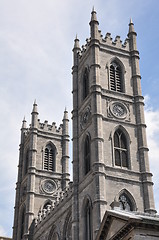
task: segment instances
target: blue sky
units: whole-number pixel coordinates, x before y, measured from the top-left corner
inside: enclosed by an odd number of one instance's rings
[[[1,115],[0,120],[1,131],[0,138],[0,208],[0,235],[11,236],[12,232],[14,200],[15,196],[15,186],[17,175],[18,153],[21,123],[25,114],[29,126],[32,107],[35,98],[38,104],[39,114],[41,121],[48,120],[51,124],[54,120],[59,125],[63,116],[63,112],[66,106],[70,114],[72,107],[71,85],[72,81],[71,71],[72,63],[72,49],[74,39],[77,33],[81,44],[85,44],[85,40],[89,35],[89,28],[90,14],[93,6],[95,7],[98,19],[103,36],[109,31],[114,39],[117,34],[124,41],[127,36],[129,19],[132,17],[138,35],[137,40],[138,49],[140,53],[140,67],[142,79],[142,88],[146,103],[145,112],[145,116],[147,127],[148,145],[150,150],[149,154],[151,171],[153,174],[156,208],[159,212],[159,170],[158,166],[159,150],[159,96],[158,92],[159,88],[159,57],[159,47],[158,43],[159,35],[159,0],[134,0],[130,1],[124,0],[80,0],[75,1],[71,0],[57,1],[45,0],[0,0],[0,111]]]

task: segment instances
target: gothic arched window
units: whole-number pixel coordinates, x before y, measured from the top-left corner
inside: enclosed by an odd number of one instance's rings
[[[133,207],[131,202],[127,195],[123,194],[122,195],[121,194],[119,198],[120,208],[121,210],[132,211],[133,211]]]
[[[85,217],[84,215],[85,219],[84,225],[85,227],[85,239],[90,240],[92,239],[92,211],[91,206],[89,201],[86,202],[88,203],[86,203],[84,211],[85,211]]]
[[[90,139],[88,135],[87,135],[84,142],[84,169],[85,167],[84,171],[85,169],[85,174],[87,174],[90,170]]]
[[[87,68],[86,67],[83,75],[83,99],[84,99],[88,96],[89,92],[89,73]]]
[[[20,236],[22,240],[24,234],[25,220],[25,207],[23,207],[21,215],[21,227],[20,230],[21,228]]]
[[[28,170],[29,160],[29,150],[27,150],[25,158],[24,169],[24,176],[26,174]]]
[[[129,168],[128,167],[128,155],[127,140],[124,133],[119,129],[114,133],[114,148],[115,164],[116,166],[125,167]]]
[[[67,216],[65,221],[64,226],[63,232],[64,240],[72,240],[72,216],[71,211],[70,211]]]
[[[117,92],[123,92],[122,74],[121,68],[119,64],[118,63],[114,61],[114,62],[111,63],[110,68],[110,89]]]
[[[48,144],[45,149],[44,154],[44,170],[55,171],[55,148],[50,144]]]

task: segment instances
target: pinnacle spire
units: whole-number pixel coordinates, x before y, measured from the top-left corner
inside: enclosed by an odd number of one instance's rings
[[[27,128],[26,125],[25,115],[22,122],[22,129],[26,129]]]
[[[34,101],[32,113],[38,113],[37,107],[36,98]]]
[[[134,24],[132,20],[132,18],[130,18],[129,29],[129,33],[135,33]]]
[[[74,41],[74,48],[76,48],[80,49],[79,40],[77,36],[77,33]]]
[[[133,24],[132,18],[130,18],[130,24]]]
[[[66,108],[65,106],[65,108],[63,120],[68,120],[68,112]]]
[[[97,19],[96,12],[94,6],[93,6],[91,14],[91,21],[96,21],[97,23]]]

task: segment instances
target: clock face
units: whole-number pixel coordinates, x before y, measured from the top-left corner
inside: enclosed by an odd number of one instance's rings
[[[56,187],[56,183],[55,185],[54,181],[50,180],[44,180],[42,183],[42,187],[43,191],[47,193],[47,194],[51,194],[55,191]]]
[[[112,106],[112,112],[115,117],[120,118],[125,118],[127,113],[126,107],[121,103],[114,103]]]

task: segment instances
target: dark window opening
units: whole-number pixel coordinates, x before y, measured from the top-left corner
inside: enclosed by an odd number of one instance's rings
[[[20,235],[22,240],[24,234],[25,220],[25,207],[22,212],[21,219],[21,234]]]
[[[122,74],[121,67],[115,62],[113,62],[110,66],[110,89],[114,91],[121,92],[123,92],[122,79]]]
[[[29,150],[27,150],[25,159],[24,170],[24,175],[28,172],[29,158]]]
[[[85,174],[87,174],[90,170],[90,140],[88,135],[85,140],[84,147],[84,158],[85,170]]]
[[[127,167],[128,169],[128,156],[127,143],[126,138],[123,132],[119,129],[115,132],[114,137],[114,150],[115,160],[115,164],[116,166]]]
[[[44,170],[55,171],[55,151],[51,145],[50,144],[46,146],[44,153]]]
[[[91,207],[89,203],[90,202],[88,202],[85,208],[85,239],[90,240],[92,239],[92,227],[91,220],[92,222],[91,211]]]
[[[84,72],[83,79],[83,99],[84,99],[88,96],[89,92],[89,75],[87,67]]]

